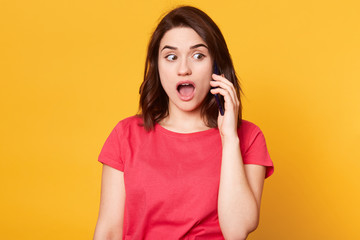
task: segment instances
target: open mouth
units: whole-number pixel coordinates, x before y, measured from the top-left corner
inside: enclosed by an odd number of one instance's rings
[[[181,82],[177,84],[177,90],[181,99],[186,101],[191,100],[194,95],[195,87],[194,83],[189,81],[185,81],[187,82]]]

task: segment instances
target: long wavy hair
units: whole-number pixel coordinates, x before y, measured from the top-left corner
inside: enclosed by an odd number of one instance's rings
[[[239,125],[241,124],[242,112],[242,107],[240,99],[240,85],[233,66],[232,60],[230,55],[224,38],[219,28],[207,14],[197,8],[189,6],[182,6],[174,9],[164,16],[156,28],[151,37],[148,46],[144,75],[144,79],[141,85],[140,90],[139,115],[143,118],[143,125],[148,131],[153,129],[156,124],[169,115],[168,109],[169,99],[161,84],[158,69],[158,57],[160,41],[166,32],[177,27],[188,27],[193,29],[204,41],[207,44],[210,54],[217,65],[221,74],[230,81],[234,85],[240,104],[238,120]],[[201,115],[205,124],[209,127],[213,128],[217,127],[217,120],[219,112],[217,104],[213,95],[209,92],[205,98],[201,106]]]

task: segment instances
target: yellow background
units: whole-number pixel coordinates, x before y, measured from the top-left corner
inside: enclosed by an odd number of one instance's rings
[[[244,118],[258,124],[265,134],[269,150],[275,165],[275,174],[266,180],[259,228],[249,236],[249,240],[272,239],[359,239],[360,191],[360,6],[357,0],[327,1],[248,0],[232,1],[183,1],[159,0],[155,1],[77,0],[1,0],[0,5],[0,99],[1,115],[0,134],[1,188],[0,217],[1,239],[91,239],[97,218],[100,190],[101,164],[97,162],[97,157],[107,136],[118,121],[137,112],[138,90],[143,74],[146,47],[151,33],[161,15],[179,4],[192,4],[207,12],[220,27],[226,39],[243,87]]]

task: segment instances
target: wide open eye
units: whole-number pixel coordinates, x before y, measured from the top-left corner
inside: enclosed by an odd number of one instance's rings
[[[200,53],[196,53],[195,55],[194,53],[194,58],[199,60],[203,58],[204,57],[206,56]]]
[[[171,55],[167,55],[165,58],[170,61],[173,61],[177,59],[177,56],[174,54],[169,54]]]

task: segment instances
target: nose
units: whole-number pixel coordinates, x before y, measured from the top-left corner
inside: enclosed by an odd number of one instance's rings
[[[184,59],[181,61],[179,61],[178,71],[178,75],[180,76],[184,76],[191,75],[192,71],[191,73],[191,67],[188,61],[188,59]]]

